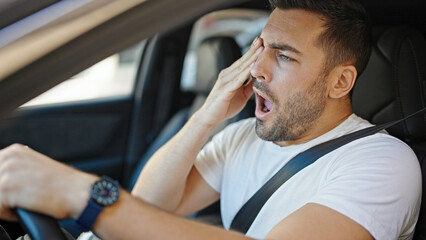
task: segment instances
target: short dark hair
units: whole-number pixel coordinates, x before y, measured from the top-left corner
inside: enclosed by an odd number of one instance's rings
[[[324,50],[326,58],[324,64],[326,74],[333,68],[340,64],[351,62],[357,70],[359,76],[365,68],[369,60],[371,49],[371,27],[369,17],[363,6],[352,0],[269,0],[272,8],[287,9],[300,9],[316,13],[325,17],[325,29],[317,39],[317,44]]]

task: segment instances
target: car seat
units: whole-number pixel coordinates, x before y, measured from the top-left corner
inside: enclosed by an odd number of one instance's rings
[[[353,112],[374,124],[378,124],[388,122],[402,118],[411,114],[425,107],[426,61],[426,43],[421,33],[411,27],[399,26],[392,27],[377,27],[373,28],[373,37],[372,54],[365,70],[360,76],[356,82],[352,94],[352,102]],[[409,119],[387,130],[390,134],[401,139],[410,145],[416,153],[420,162],[422,172],[425,173],[426,164],[424,160],[426,155],[426,117],[424,113]],[[422,204],[420,214],[415,233],[415,239],[426,239],[426,217],[425,213],[426,205]],[[423,186],[425,186],[425,175],[423,175]],[[425,195],[423,191],[423,202],[426,201]]]
[[[129,182],[127,189],[132,189],[142,169],[151,156],[163,145],[180,130],[192,114],[201,107],[215,83],[218,75],[221,70],[229,66],[234,62],[241,57],[241,50],[239,46],[233,38],[224,36],[217,36],[213,37],[210,37],[202,41],[197,49],[197,57],[196,80],[195,84],[190,90],[195,93],[195,97],[191,105],[177,112],[169,121],[141,158],[134,170]],[[254,112],[247,109],[251,108],[254,109],[254,103],[249,102],[244,110],[240,114],[219,126],[216,131],[220,130],[229,123],[249,116],[253,116]]]

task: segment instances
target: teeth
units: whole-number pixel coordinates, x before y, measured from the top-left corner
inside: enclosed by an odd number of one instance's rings
[[[264,106],[262,110],[264,111],[262,112],[269,112],[268,108],[265,106]]]

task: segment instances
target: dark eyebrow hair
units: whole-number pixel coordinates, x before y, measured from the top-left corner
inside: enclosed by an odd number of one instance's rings
[[[295,48],[290,46],[286,44],[272,43],[270,44],[269,44],[271,48],[276,49],[278,49],[284,51],[290,51],[295,53],[299,55],[303,55],[300,51]]]

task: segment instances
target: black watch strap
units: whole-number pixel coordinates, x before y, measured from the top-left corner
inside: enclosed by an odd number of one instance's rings
[[[76,221],[77,225],[83,230],[81,231],[90,231],[92,227],[98,216],[103,209],[104,207],[99,205],[91,199],[90,198],[87,205],[82,213]]]
[[[76,221],[77,225],[84,231],[90,231],[99,215],[104,208],[113,204],[118,200],[119,194],[119,185],[118,181],[116,181],[104,175],[102,178],[91,185],[90,194],[90,198],[85,208]]]

